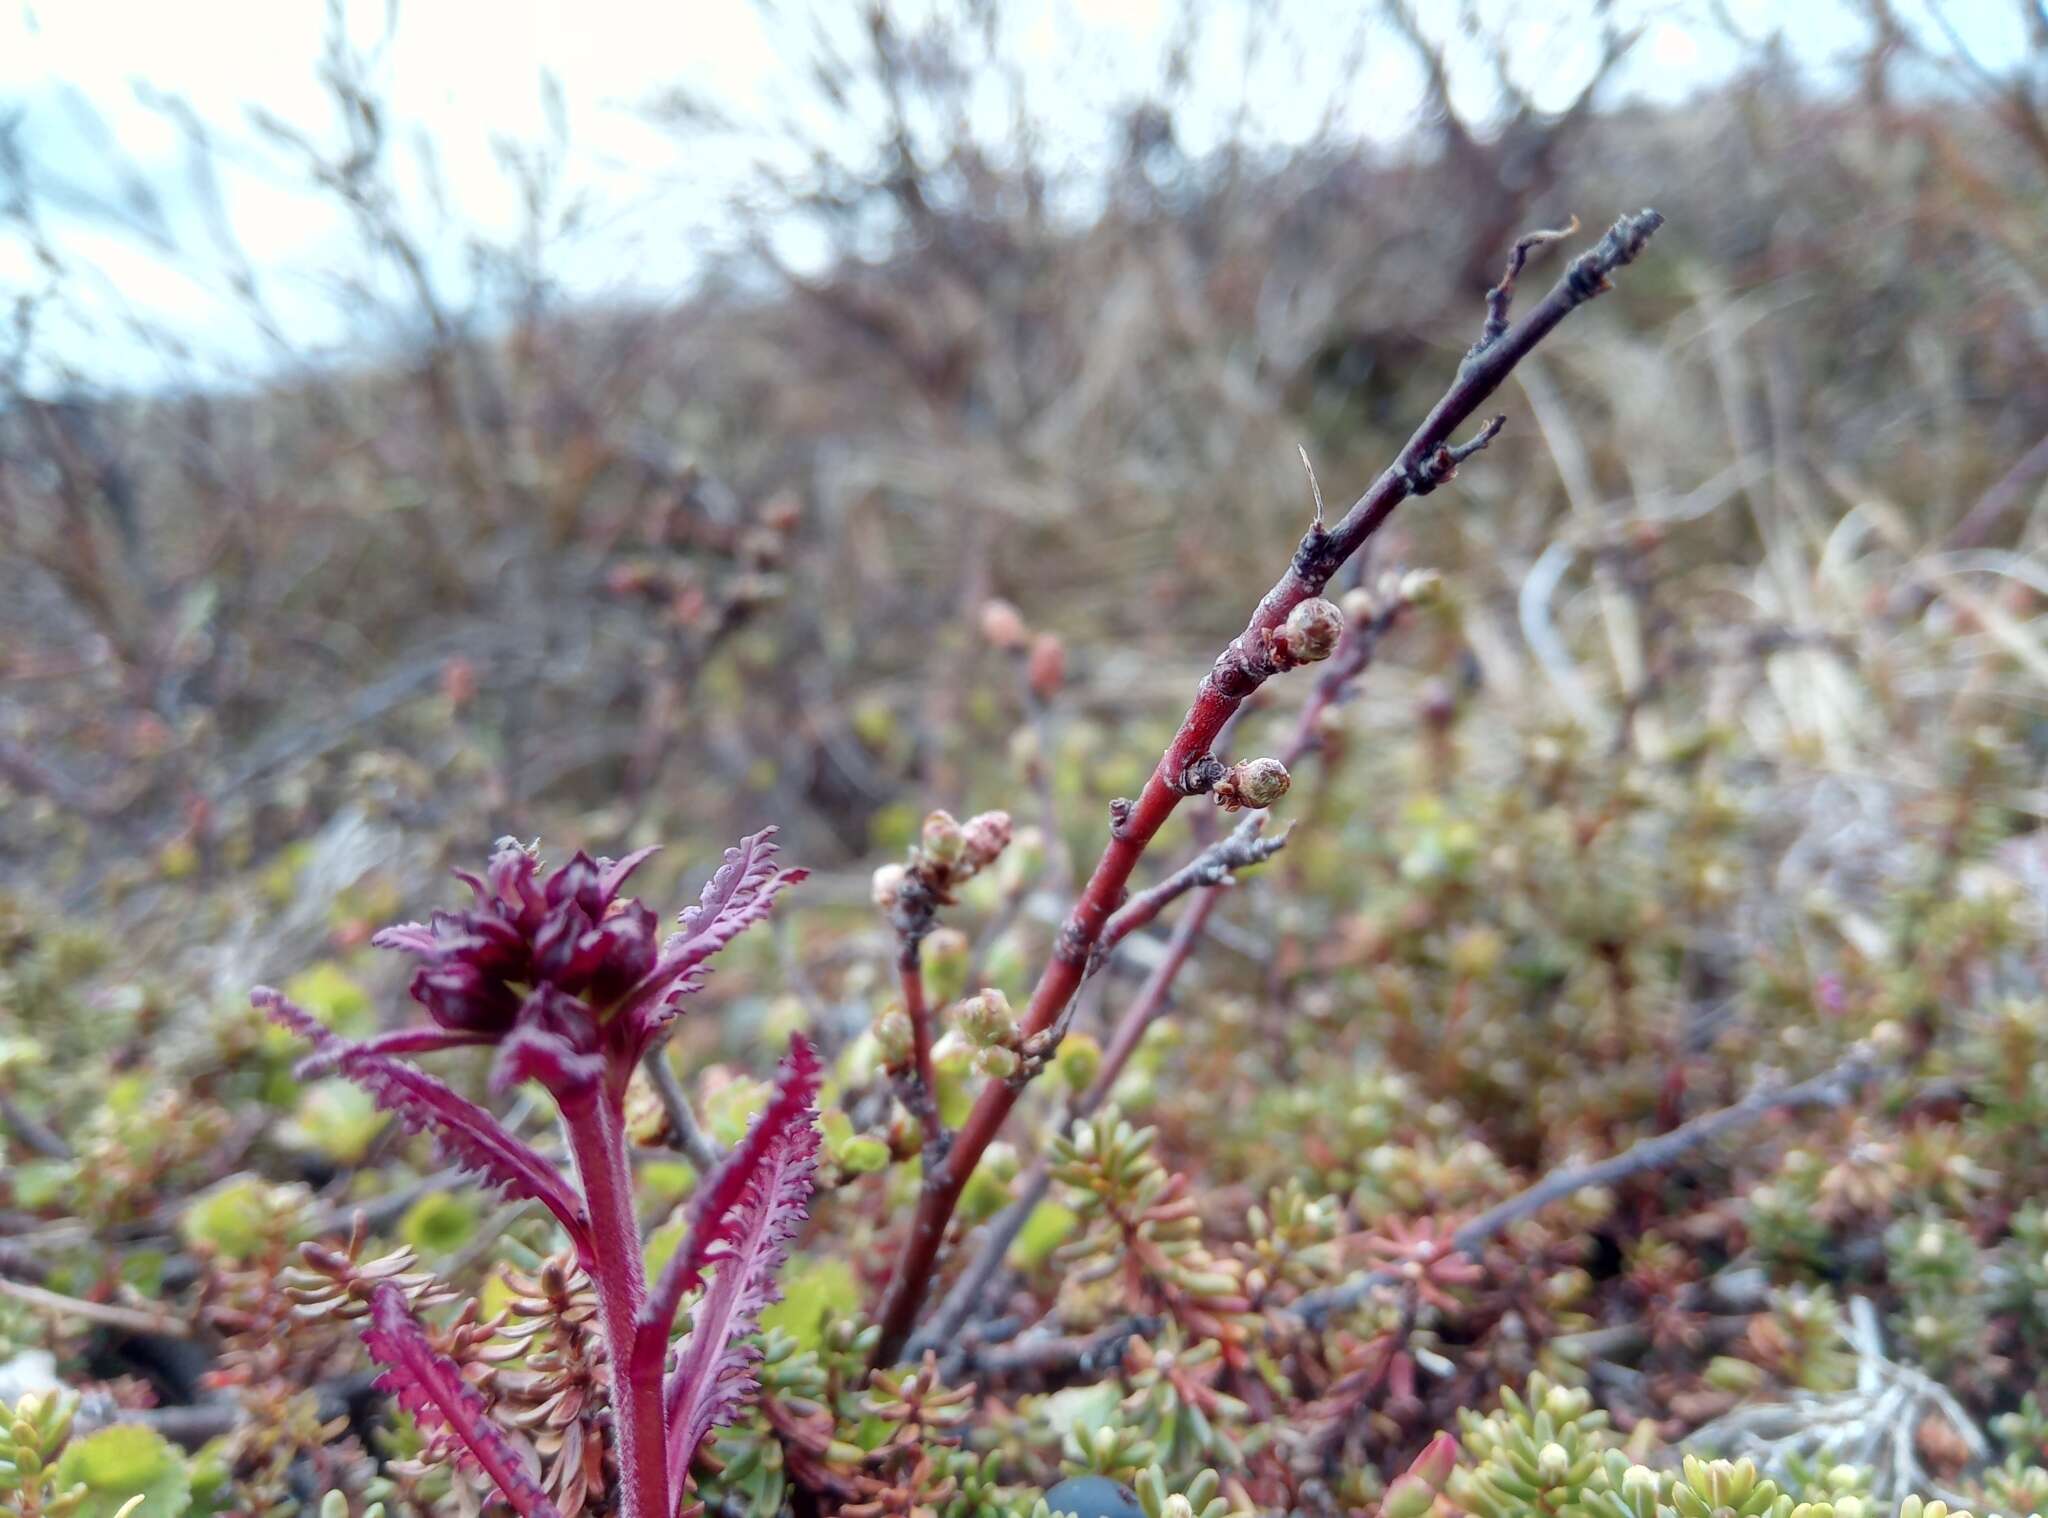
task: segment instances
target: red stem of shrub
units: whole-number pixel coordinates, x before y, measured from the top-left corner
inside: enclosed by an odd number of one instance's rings
[[[1577,258],[1534,310],[1512,327],[1503,327],[1507,295],[1527,249],[1519,244],[1502,284],[1489,300],[1489,317],[1481,342],[1468,353],[1450,387],[1398,455],[1333,528],[1316,521],[1301,540],[1287,569],[1264,596],[1241,634],[1219,656],[1137,801],[1122,818],[1062,929],[1021,1022],[1026,1039],[1051,1027],[1078,990],[1103,927],[1120,904],[1138,860],[1184,796],[1202,789],[1202,767],[1219,732],[1247,697],[1278,671],[1269,651],[1271,638],[1299,602],[1321,594],[1334,574],[1408,496],[1428,493],[1450,477],[1458,463],[1498,431],[1499,418],[1489,422],[1475,440],[1453,447],[1450,437],[1504,381],[1517,364],[1573,310],[1609,287],[1607,275],[1636,257],[1663,219],[1648,210],[1619,220],[1595,248]],[[928,1172],[913,1222],[882,1303],[874,1365],[891,1365],[904,1345],[925,1299],[950,1219],[972,1172],[1022,1094],[1019,1082],[989,1082],[941,1162]]]
[[[910,935],[903,940],[898,957],[900,987],[913,1038],[913,1077],[921,1089],[914,1107],[922,1129],[926,1155],[936,1162],[942,1154],[945,1136],[938,1108],[938,1089],[932,1052],[933,1042],[932,1016],[922,971],[920,938]]]
[[[1061,1123],[1069,1126],[1092,1115],[1108,1097],[1149,1027],[1167,1011],[1173,986],[1206,930],[1207,922],[1228,886],[1214,883],[1200,887],[1167,943],[1165,951],[1113,1029],[1094,1082],[1070,1106]],[[909,1344],[910,1356],[951,1344],[979,1307],[1022,1228],[1050,1190],[1050,1166],[1042,1156],[1024,1179],[1013,1202],[980,1235],[976,1256],[958,1277],[938,1310],[919,1328]],[[1318,729],[1324,713],[1347,696],[1354,681],[1370,663],[1379,642],[1408,608],[1398,599],[1366,622],[1346,629],[1338,649],[1323,669],[1279,758],[1290,770],[1322,744]],[[1105,944],[1131,906],[1129,902],[1105,930]]]

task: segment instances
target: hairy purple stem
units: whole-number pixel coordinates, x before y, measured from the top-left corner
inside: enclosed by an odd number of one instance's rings
[[[620,1108],[607,1093],[595,1092],[584,1102],[562,1112],[589,1213],[594,1245],[592,1277],[608,1354],[622,1518],[668,1518],[671,1512],[662,1395],[666,1334],[643,1339],[637,1330],[647,1293]]]

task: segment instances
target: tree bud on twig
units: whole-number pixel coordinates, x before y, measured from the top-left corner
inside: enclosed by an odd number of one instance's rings
[[[1058,694],[1064,682],[1066,657],[1063,643],[1054,633],[1044,631],[1032,642],[1027,663],[1027,680],[1032,693],[1040,702],[1049,702]]]
[[[892,1157],[907,1158],[921,1153],[924,1142],[923,1126],[913,1115],[899,1108],[890,1117],[887,1133],[887,1140]]]
[[[884,1066],[892,1071],[908,1068],[914,1053],[914,1033],[912,1023],[905,1010],[899,1005],[892,1004],[875,1019],[873,1029]]]
[[[991,987],[962,1002],[957,1012],[957,1024],[963,1036],[977,1046],[1014,1045],[1019,1032],[1012,1007],[1001,989]]]
[[[961,861],[967,852],[967,840],[960,823],[946,810],[934,810],[923,821],[920,838],[920,847],[926,859],[948,869]]]
[[[1054,1058],[1054,1068],[1061,1081],[1077,1096],[1092,1086],[1101,1067],[1103,1052],[1098,1040],[1088,1034],[1070,1033],[1061,1043]]]
[[[968,820],[962,828],[965,861],[972,871],[978,871],[993,863],[1009,845],[1012,835],[1012,819],[1006,811],[995,810],[978,814]]]
[[[1277,631],[1270,635],[1270,645],[1274,661],[1279,668],[1286,669],[1327,659],[1335,649],[1344,629],[1344,614],[1335,603],[1321,597],[1311,597],[1297,604]]]
[[[877,909],[886,915],[893,912],[897,904],[907,873],[906,867],[898,862],[879,866],[873,873],[871,887],[872,900]]]
[[[980,628],[983,638],[993,647],[1007,652],[1021,650],[1029,639],[1029,631],[1018,608],[1006,600],[993,598],[983,604],[980,614]]]
[[[985,1077],[998,1080],[1006,1080],[1017,1072],[1020,1064],[1020,1057],[1014,1049],[1001,1045],[992,1045],[977,1049],[973,1059],[974,1068]]]
[[[1233,812],[1244,809],[1262,809],[1276,803],[1287,791],[1291,782],[1286,766],[1278,758],[1262,757],[1236,763],[1228,768],[1211,790],[1212,800],[1226,811]]]
[[[1400,596],[1409,604],[1420,607],[1430,605],[1440,599],[1443,589],[1443,577],[1436,569],[1420,568],[1409,571],[1401,577],[1399,584]]]

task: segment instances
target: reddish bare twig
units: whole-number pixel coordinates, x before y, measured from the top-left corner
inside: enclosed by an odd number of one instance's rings
[[[1224,888],[1213,886],[1201,889],[1174,932],[1163,955],[1120,1020],[1093,1084],[1070,1108],[1064,1121],[1069,1124],[1086,1119],[1102,1104],[1147,1028],[1168,1008],[1172,986],[1201,937]],[[912,1357],[948,1343],[980,1308],[1014,1241],[1051,1187],[1050,1169],[1041,1158],[1024,1179],[1018,1194],[988,1225],[980,1239],[978,1252],[909,1349]]]
[[[1104,1102],[1150,1026],[1169,1011],[1172,987],[1204,933],[1224,888],[1220,883],[1202,887],[1170,938],[1165,952],[1117,1023],[1092,1086],[1070,1106],[1062,1121],[1070,1124],[1088,1118]],[[1041,1159],[1026,1176],[1016,1198],[983,1229],[977,1253],[908,1348],[911,1356],[950,1343],[983,1305],[1013,1242],[1050,1189],[1050,1171]],[[1381,640],[1412,606],[1408,595],[1397,589],[1369,616],[1348,626],[1333,657],[1326,663],[1280,757],[1289,768],[1320,747],[1323,714],[1347,698],[1372,659]],[[948,1374],[957,1370],[956,1355],[947,1364]],[[1277,851],[1285,837],[1269,843]],[[1315,490],[1320,515],[1320,489]]]
[[[1273,656],[1274,641],[1293,608],[1320,594],[1338,570],[1409,496],[1429,493],[1451,477],[1458,463],[1499,430],[1492,422],[1471,442],[1454,447],[1450,439],[1530,351],[1575,309],[1610,287],[1609,275],[1635,258],[1663,221],[1659,212],[1647,210],[1619,219],[1595,247],[1571,262],[1562,278],[1523,321],[1494,333],[1491,322],[1465,358],[1448,390],[1394,460],[1332,528],[1315,522],[1301,540],[1287,569],[1263,597],[1243,632],[1219,655],[1138,799],[1119,813],[1118,824],[1062,930],[1025,1013],[1021,1029],[1027,1040],[1056,1024],[1084,978],[1095,945],[1118,906],[1138,860],[1183,798],[1213,787],[1223,767],[1210,750],[1221,728],[1245,700],[1280,669]],[[967,1181],[1021,1094],[1021,1085],[992,1081],[984,1089],[944,1160],[931,1171],[881,1307],[874,1364],[893,1364],[906,1341],[926,1295],[950,1220]]]

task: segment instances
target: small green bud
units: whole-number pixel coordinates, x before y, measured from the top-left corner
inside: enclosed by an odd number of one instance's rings
[[[908,1067],[914,1057],[915,1043],[914,1029],[907,1013],[900,1005],[892,1003],[876,1018],[873,1029],[884,1066],[891,1070],[900,1070]]]
[[[1423,568],[1409,571],[1400,578],[1399,592],[1402,599],[1412,605],[1420,607],[1433,604],[1441,598],[1443,587],[1443,576],[1434,569]]]
[[[1262,757],[1236,763],[1217,781],[1211,793],[1213,801],[1225,810],[1232,812],[1245,809],[1263,809],[1277,802],[1289,789],[1291,778],[1284,764],[1276,758]]]
[[[1743,1395],[1756,1391],[1763,1383],[1766,1375],[1761,1368],[1751,1362],[1728,1356],[1716,1356],[1708,1365],[1704,1373],[1704,1381],[1716,1390]]]
[[[956,1020],[962,1036],[981,1048],[1014,1046],[1018,1033],[1016,1019],[1006,996],[1000,989],[989,987],[959,1004]]]
[[[1506,942],[1498,931],[1484,926],[1466,928],[1452,940],[1448,955],[1448,966],[1458,979],[1471,980],[1485,979],[1497,968],[1506,952]]]
[[[888,1145],[892,1156],[907,1158],[921,1154],[924,1141],[924,1131],[921,1123],[899,1105],[892,1109],[888,1131]]]
[[[977,871],[993,863],[1009,845],[1012,835],[1012,819],[1006,811],[994,810],[972,816],[961,829],[963,853],[967,864]]]
[[[922,825],[920,837],[920,848],[927,859],[942,866],[950,867],[960,862],[966,852],[967,840],[960,824],[950,813],[942,809],[933,811],[926,816]]]
[[[854,1175],[878,1173],[887,1167],[891,1158],[889,1145],[881,1139],[868,1135],[857,1135],[836,1147],[832,1156],[843,1172]]]
[[[1055,1073],[1068,1089],[1077,1095],[1084,1093],[1094,1084],[1102,1064],[1102,1050],[1099,1042],[1092,1035],[1069,1033],[1060,1044],[1053,1061]]]
[[[1016,1073],[1020,1063],[1020,1057],[1015,1050],[1001,1045],[995,1045],[978,1049],[974,1057],[974,1068],[985,1077],[995,1080],[1007,1080]]]
[[[942,1004],[953,1001],[963,994],[971,961],[971,944],[966,934],[956,928],[942,927],[932,932],[924,941],[922,959],[928,990],[934,1002]]]
[[[1007,1183],[996,1175],[985,1158],[971,1174],[963,1190],[958,1210],[962,1218],[972,1222],[984,1221],[1007,1206],[1011,1198]]]
[[[991,1142],[983,1155],[982,1166],[1001,1183],[1007,1185],[1017,1177],[1021,1169],[1021,1162],[1015,1145],[1006,1141]]]
[[[1591,1407],[1591,1395],[1582,1388],[1553,1385],[1545,1393],[1542,1406],[1544,1411],[1559,1423],[1572,1421],[1585,1415]]]

